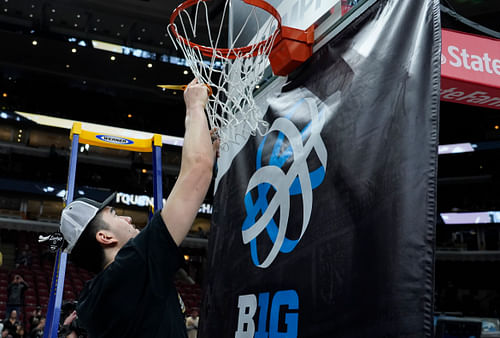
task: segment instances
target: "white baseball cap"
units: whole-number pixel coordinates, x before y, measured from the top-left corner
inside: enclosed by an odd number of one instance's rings
[[[60,223],[60,230],[68,244],[65,250],[68,254],[73,249],[81,235],[89,223],[94,219],[98,212],[99,212],[114,201],[117,193],[115,192],[101,203],[87,198],[78,198],[66,206],[62,211]]]

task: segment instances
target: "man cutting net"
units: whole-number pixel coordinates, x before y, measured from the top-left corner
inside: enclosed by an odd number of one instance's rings
[[[86,329],[90,337],[186,337],[186,331],[173,278],[183,259],[178,247],[187,234],[210,185],[218,141],[212,142],[204,110],[208,98],[207,87],[193,79],[184,92],[186,110],[184,142],[180,172],[177,180],[161,211],[156,212],[146,227],[140,233],[135,227],[130,217],[119,216],[109,204],[114,199],[113,195],[101,203],[87,199],[78,199],[69,204],[61,214],[61,231],[68,244],[66,248],[75,264],[97,273],[96,277],[87,283],[80,297],[77,308],[79,325]]]

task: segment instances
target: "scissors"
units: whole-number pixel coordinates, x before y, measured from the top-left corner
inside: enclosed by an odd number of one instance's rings
[[[182,90],[184,91],[187,87],[187,85],[157,85],[157,87],[173,90]],[[209,95],[212,95],[213,93],[212,88],[207,84],[205,84],[209,91]]]

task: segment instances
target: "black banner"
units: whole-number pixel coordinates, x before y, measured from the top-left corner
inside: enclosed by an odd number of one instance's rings
[[[440,65],[440,39],[439,4],[437,0],[389,0],[377,2],[346,29],[320,50],[286,84],[265,96],[265,118],[271,127],[265,136],[251,136],[239,149],[221,152],[209,246],[209,257],[201,313],[200,337],[428,337],[432,336],[434,242]]]

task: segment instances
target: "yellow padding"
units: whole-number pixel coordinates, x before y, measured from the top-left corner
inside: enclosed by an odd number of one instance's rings
[[[76,122],[74,123],[73,123],[70,135],[70,139],[72,139],[73,134],[77,134],[80,135],[82,130],[82,124],[80,122]]]
[[[160,146],[161,148],[162,144],[162,136],[159,134],[154,134],[153,139],[153,145],[156,146]]]
[[[83,130],[81,128],[81,123],[74,123],[71,132],[70,139],[72,139],[74,134],[79,134],[79,143],[108,148],[139,152],[152,152],[153,142],[154,140],[155,146],[158,140],[161,146],[161,135],[155,134],[152,138],[144,139],[131,138],[120,136],[111,135],[106,133],[99,133]]]

